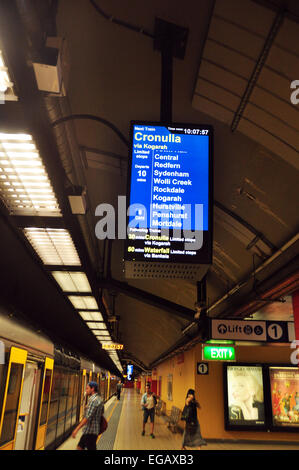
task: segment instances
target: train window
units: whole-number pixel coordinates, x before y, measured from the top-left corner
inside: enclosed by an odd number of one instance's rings
[[[75,422],[76,424],[77,416],[77,410],[79,398],[79,377],[77,373],[75,375],[75,381],[74,392],[73,397],[74,397],[73,401],[72,416],[72,426]]]
[[[50,405],[49,416],[48,421],[46,441],[46,447],[47,447],[54,443],[56,438],[56,432],[58,417],[59,407],[59,403],[61,384],[61,370],[58,366],[54,370],[52,386],[51,400]]]
[[[71,413],[72,409],[73,393],[73,375],[72,371],[68,371],[67,374],[69,378],[68,390],[67,397],[66,411],[65,426],[65,433],[71,426]]]
[[[52,370],[46,369],[44,387],[43,395],[43,399],[41,411],[40,426],[44,425],[46,422],[49,403],[51,380]]]
[[[67,373],[65,369],[62,369],[61,374],[61,385],[59,401],[59,405],[58,422],[56,438],[58,438],[62,436],[64,432],[65,427],[66,409],[68,393],[68,380],[69,378]]]
[[[5,381],[7,370],[7,366],[3,365],[0,364],[0,403],[2,406],[3,400],[3,398],[5,386]],[[0,418],[1,416],[1,405],[0,407]]]
[[[11,368],[9,381],[6,402],[3,419],[3,423],[2,430],[0,438],[0,446],[14,439],[14,435],[17,417],[20,394],[21,382],[22,382],[23,364],[12,363]]]

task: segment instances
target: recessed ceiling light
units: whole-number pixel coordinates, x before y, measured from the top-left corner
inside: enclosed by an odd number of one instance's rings
[[[102,323],[96,322],[88,322],[87,320],[87,325],[89,328],[95,330],[93,329],[101,330],[104,336],[109,335],[109,331],[108,333],[106,329],[105,331],[103,328]]]
[[[81,264],[78,254],[71,237],[68,231],[64,229],[41,228],[33,227],[29,227],[24,229],[25,235],[33,247],[44,263],[46,265],[80,266]]]
[[[0,132],[0,195],[8,209],[13,215],[27,215],[50,216],[61,217],[61,212],[50,182],[47,173],[31,135],[19,133],[13,134]]]
[[[1,50],[0,51],[0,102],[2,98],[4,101],[9,100],[13,100],[13,101],[17,100],[17,97],[14,92],[13,88],[13,84],[9,75],[8,69],[5,64],[3,54]]]
[[[106,326],[103,320],[102,314],[98,311],[97,312],[79,311],[80,316],[81,316],[84,321],[94,321],[103,322],[101,323],[97,323],[99,326],[99,324],[101,325],[100,328],[106,330]]]
[[[71,272],[59,271],[55,271],[51,273],[64,292],[82,292],[86,293],[91,292],[91,288],[87,278],[86,274],[82,272]]]
[[[98,306],[95,298],[91,296],[68,296],[68,297],[70,301],[76,309],[87,309],[85,310],[92,309],[98,309]]]

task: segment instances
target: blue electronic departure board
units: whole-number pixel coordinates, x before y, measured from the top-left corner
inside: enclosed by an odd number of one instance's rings
[[[128,177],[128,235],[125,254],[125,259],[131,261],[158,261],[192,263],[211,263],[212,213],[212,159],[213,129],[209,126],[182,124],[173,124],[165,125],[160,123],[132,122],[130,137],[130,167]]]
[[[133,369],[133,365],[129,365],[128,363],[127,368],[127,379],[130,380],[132,379]]]

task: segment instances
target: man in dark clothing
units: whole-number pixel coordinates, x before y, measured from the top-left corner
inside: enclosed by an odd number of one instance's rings
[[[117,399],[120,400],[120,396],[122,388],[122,384],[121,381],[119,381],[116,387],[117,395]]]

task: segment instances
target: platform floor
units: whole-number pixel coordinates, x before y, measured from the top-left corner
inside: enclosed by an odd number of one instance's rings
[[[155,417],[154,440],[150,436],[150,422],[146,426],[146,431],[145,436],[141,436],[143,414],[140,404],[141,396],[133,389],[124,389],[119,402],[114,396],[105,405],[105,416],[108,422],[108,428],[106,432],[99,437],[97,444],[97,450],[181,450],[182,435],[178,433],[172,433],[167,427],[165,420],[159,416]],[[213,442],[208,442],[207,446],[202,447],[202,451],[211,450],[248,450],[299,450],[299,445],[291,444],[241,443]],[[66,440],[57,450],[75,450],[81,435],[79,430],[75,440],[71,437]]]

